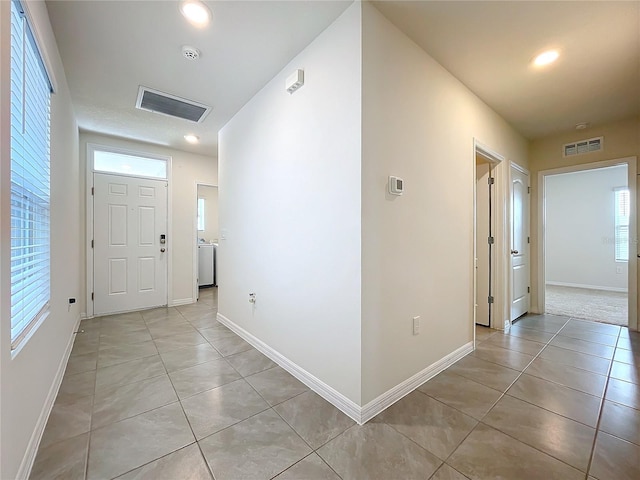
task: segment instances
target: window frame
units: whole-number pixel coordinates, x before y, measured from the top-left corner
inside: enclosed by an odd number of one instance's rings
[[[630,227],[630,217],[631,203],[630,191],[628,187],[624,186],[614,188],[614,258],[617,263],[629,263],[630,245],[629,237]],[[626,259],[621,250],[624,239],[626,235]],[[624,204],[625,200],[620,197],[626,196],[626,207]],[[626,214],[620,213],[620,210],[626,210]],[[619,232],[624,231],[627,233],[624,236]]]
[[[51,289],[51,107],[54,88],[45,57],[40,49],[36,31],[27,6],[18,0],[11,0],[10,5],[10,112],[9,116],[10,132],[9,152],[10,158],[10,185],[11,251],[19,248],[22,253],[17,257],[29,256],[32,266],[24,260],[18,272],[10,272],[9,293],[10,305],[10,344],[12,356],[16,354],[47,317],[50,311]],[[14,291],[13,285],[18,281],[13,277],[23,276],[18,282],[24,284]],[[19,18],[21,25],[16,32],[15,16]],[[23,303],[18,312],[12,308],[18,302]],[[10,252],[11,270],[16,259]],[[19,113],[14,111],[14,105],[20,103]],[[16,322],[18,314],[24,317],[25,312],[28,316]],[[20,72],[18,82],[14,77],[15,72]],[[36,277],[34,282],[34,272],[27,273],[35,268]],[[20,53],[21,57],[16,59],[14,53]],[[34,268],[33,262],[41,264]],[[18,67],[14,70],[14,60]],[[27,296],[19,295],[27,291]],[[14,104],[14,96],[18,98]]]
[[[205,231],[205,217],[204,219],[205,211],[205,198],[199,197],[197,200],[197,231],[201,232]]]

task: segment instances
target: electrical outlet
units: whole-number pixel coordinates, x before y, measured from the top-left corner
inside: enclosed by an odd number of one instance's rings
[[[616,274],[622,274],[623,272],[623,267],[621,266],[616,266]]]
[[[420,332],[420,316],[415,316],[417,317],[413,317],[413,335],[418,335]]]

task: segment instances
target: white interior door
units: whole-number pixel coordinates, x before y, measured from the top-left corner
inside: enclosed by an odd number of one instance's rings
[[[490,308],[489,297],[492,295],[490,289],[490,253],[491,245],[489,244],[490,230],[490,200],[489,190],[491,186],[488,181],[490,177],[490,163],[476,163],[476,284],[476,310],[475,323],[484,326],[490,326]]]
[[[528,174],[511,165],[511,226],[512,230],[511,235],[511,317],[512,321],[528,312],[530,302],[529,269],[529,181]]]
[[[98,173],[94,173],[94,315],[101,315],[143,309],[167,304],[167,181]]]

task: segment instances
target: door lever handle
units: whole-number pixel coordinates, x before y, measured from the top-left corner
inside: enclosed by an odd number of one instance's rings
[[[517,250],[511,250],[511,254],[517,254],[520,252]]]

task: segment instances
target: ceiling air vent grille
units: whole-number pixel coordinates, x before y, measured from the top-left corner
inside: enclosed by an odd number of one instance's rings
[[[136,107],[143,110],[183,119],[198,123],[202,122],[210,111],[211,107],[189,100],[145,87],[140,86],[136,103]]]
[[[603,150],[603,137],[597,137],[591,139],[583,140],[576,142],[564,145],[563,150],[563,156],[565,157],[584,154]]]

